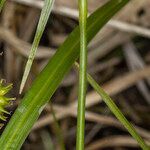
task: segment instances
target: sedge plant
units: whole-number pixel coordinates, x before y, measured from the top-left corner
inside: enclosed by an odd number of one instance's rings
[[[58,49],[57,51],[42,71],[37,77],[30,88],[26,93],[24,97],[15,112],[12,116],[2,135],[0,139],[0,148],[4,150],[19,150],[26,138],[30,132],[34,124],[40,115],[45,106],[48,102],[60,84],[66,73],[68,73],[75,61],[78,59],[80,51],[80,43],[85,41],[84,50],[86,50],[87,45],[94,37],[98,32],[117,12],[130,1],[128,0],[110,0],[103,6],[99,8],[92,14],[88,17],[87,22],[87,26],[85,23],[84,29],[81,29],[77,26],[64,42]],[[138,134],[132,125],[128,121],[104,90],[100,88],[98,84],[88,75],[88,80],[98,92],[110,109],[116,116],[121,123],[125,126],[128,131],[137,141],[141,147],[141,148],[145,150],[149,150],[149,148],[144,141]],[[84,41],[80,36],[81,40],[77,37],[81,34],[81,31],[84,31],[83,37],[85,37]],[[77,149],[84,149],[83,144],[77,143],[81,146],[77,146]],[[81,128],[81,134],[79,138],[84,136],[84,128]],[[80,27],[83,27],[83,21],[80,21]],[[84,68],[85,72],[84,72],[84,76],[86,76],[85,71],[86,73],[86,68]],[[83,55],[86,57],[86,52],[84,51]],[[0,0],[0,4],[4,4],[1,2],[4,0]],[[84,77],[84,83],[87,81]],[[45,0],[45,3],[49,1],[50,0]],[[85,107],[81,107],[81,109],[85,109]],[[80,12],[83,9],[82,6]],[[80,73],[83,73],[80,69]],[[86,64],[83,66],[86,67]],[[86,20],[86,16],[84,19]],[[84,116],[83,119],[84,123]],[[80,75],[83,76],[83,74]],[[83,90],[86,91],[86,89]]]
[[[49,17],[53,7],[54,1],[55,0],[45,0],[45,3],[41,13],[40,19],[38,24],[34,40],[32,46],[32,48],[31,48],[27,63],[25,69],[22,80],[20,87],[20,89],[19,93],[21,94],[22,91],[26,82],[28,76],[33,62],[38,46],[43,33]]]
[[[78,99],[78,106],[77,129],[77,136],[76,145],[76,149],[80,150],[84,149],[84,140],[85,116],[85,108],[86,90],[87,78],[86,74],[87,70],[87,34],[87,0],[79,0],[79,19],[80,37],[80,61],[79,78],[79,87],[78,92],[79,90]]]

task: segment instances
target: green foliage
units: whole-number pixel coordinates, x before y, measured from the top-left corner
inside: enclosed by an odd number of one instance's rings
[[[38,76],[36,80],[33,82],[32,86],[27,93],[19,106],[12,117],[1,137],[0,142],[1,147],[3,150],[14,149],[16,150],[20,148],[25,139],[29,133],[33,125],[39,116],[45,105],[51,97],[57,88],[67,72],[68,72],[79,55],[79,27],[77,27],[68,37],[61,47],[59,48],[55,54],[50,60],[46,66],[43,70]],[[88,18],[87,23],[87,38],[88,42],[91,40],[107,21],[119,10],[129,1],[127,0],[120,1],[112,0],[109,2],[101,8],[97,10]]]
[[[6,109],[5,111],[5,107],[6,107],[12,103],[10,102],[16,98],[10,98],[6,97],[6,95],[12,88],[12,84],[10,84],[6,86],[3,85],[3,81],[5,81],[1,79],[0,82],[0,120],[6,121],[6,116],[5,118],[4,114],[9,114],[9,113]]]
[[[114,102],[109,96],[97,83],[88,73],[87,77],[88,75],[88,80],[91,85],[98,93],[102,98],[103,100],[112,112],[116,117],[124,126],[128,131],[137,141],[143,150],[149,150],[149,148],[144,141],[139,135],[136,131],[134,127],[132,125],[125,117]]]
[[[1,11],[6,0],[0,0],[0,13]]]
[[[79,36],[79,27],[76,27],[59,49],[58,49],[56,53],[50,60],[46,66],[36,79],[18,107],[7,126],[0,139],[0,143],[1,149],[6,150],[18,150],[21,146],[28,135],[33,125],[38,118],[44,107],[56,90],[66,74],[70,69],[79,55],[80,43],[78,36]],[[102,27],[106,24],[109,19],[123,7],[129,0],[111,0],[102,7],[98,9],[88,18],[87,23],[87,42],[89,43],[92,39]],[[131,134],[139,143],[143,149],[148,150],[148,148],[144,142],[129,123],[107,94],[98,85],[88,74],[88,79],[93,86],[98,92],[102,97],[111,110],[122,123],[128,130]],[[0,5],[2,9],[3,0],[1,1]],[[39,34],[38,44],[40,39],[41,34]],[[34,50],[38,49],[35,45]],[[42,29],[44,31],[44,25]],[[33,60],[34,54],[32,58]],[[48,16],[45,17],[48,18]],[[85,45],[86,47],[86,42]]]
[[[44,7],[43,6],[39,22],[37,28],[34,40],[32,46],[28,59],[25,69],[22,80],[20,88],[20,94],[22,91],[26,81],[32,65],[37,49],[41,38],[46,25],[50,14],[52,10],[53,6],[54,0],[45,0]]]

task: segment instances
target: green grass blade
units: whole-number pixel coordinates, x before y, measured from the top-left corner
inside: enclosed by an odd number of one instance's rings
[[[126,118],[114,102],[110,97],[97,83],[88,73],[87,76],[88,81],[90,84],[97,92],[102,98],[103,100],[112,112],[116,117],[124,126],[133,137],[135,139],[136,139],[139,144],[143,150],[149,150],[149,148],[144,141],[140,136],[132,125]],[[76,63],[75,65],[79,68],[79,65]]]
[[[45,0],[44,7],[43,6],[39,22],[37,28],[33,43],[31,48],[27,63],[25,67],[25,69],[21,83],[20,88],[19,94],[20,93],[21,93],[23,89],[28,76],[33,62],[38,46],[43,33],[49,17],[52,10],[53,4],[54,4],[54,0]]]
[[[78,107],[77,124],[77,134],[76,149],[79,150],[83,150],[84,148],[84,139],[85,121],[85,108],[86,90],[87,78],[86,74],[87,70],[87,34],[86,36],[87,32],[87,0],[80,0],[78,1],[79,5],[79,19],[80,37],[80,61],[79,78],[79,83],[78,100]]]
[[[56,117],[55,112],[53,108],[53,106],[50,102],[51,111],[53,118],[54,122],[54,126],[55,130],[59,145],[61,150],[65,150],[65,145],[64,138],[62,132],[62,131]]]
[[[117,118],[124,126],[133,137],[135,139],[136,139],[139,144],[143,150],[149,150],[150,147],[147,145],[146,144],[144,141],[136,131],[134,127],[132,125],[125,117],[117,106],[114,102],[109,96],[97,83],[88,73],[88,80],[91,85],[99,94],[102,98],[103,100],[109,108]]]
[[[0,13],[1,11],[6,0],[0,0]]]
[[[50,60],[46,66],[38,76],[25,96],[13,115],[10,121],[4,131],[0,139],[0,143],[1,149],[6,150],[18,150],[21,146],[28,135],[33,125],[38,118],[41,112],[46,104],[52,96],[58,87],[64,77],[68,72],[71,68],[75,61],[79,55],[79,27],[77,27],[68,37],[55,54]],[[87,40],[89,43],[92,39],[98,32],[107,22],[110,18],[120,10],[129,0],[111,0],[102,7],[96,10],[93,14],[88,17],[87,24]]]

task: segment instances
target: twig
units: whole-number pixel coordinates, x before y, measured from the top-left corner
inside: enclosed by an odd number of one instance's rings
[[[124,51],[127,62],[129,69],[134,71],[139,69],[144,68],[145,64],[143,60],[140,55],[139,55],[137,50],[133,43],[131,42],[129,42],[125,44],[124,47]],[[150,94],[149,90],[144,82],[145,81],[139,81],[137,84],[137,86],[139,90],[139,92],[140,90],[142,94],[148,103],[150,104]],[[146,80],[149,85],[150,85],[150,78],[149,78]]]
[[[109,21],[107,25],[110,27],[112,27],[121,31],[126,32],[137,34],[142,36],[150,38],[150,30],[147,28],[146,28],[139,26],[128,23],[121,21],[116,20],[112,20],[110,21]],[[71,8],[63,6],[54,6],[53,11],[56,13],[66,16],[76,19],[78,19],[78,10],[76,9]],[[10,0],[12,1],[26,5],[32,6],[36,7],[40,9],[43,8],[44,4],[44,2],[42,1],[26,0]]]
[[[88,145],[86,149],[89,150],[93,150],[106,148],[115,147],[125,146],[126,148],[126,146],[131,147],[139,147],[137,142],[135,140],[128,136],[122,136],[118,135],[120,136],[114,136],[108,137],[98,140],[95,142],[94,142],[90,145]],[[150,141],[147,141],[147,144],[150,144]]]
[[[4,41],[13,47],[13,49],[11,50],[15,51],[15,52],[20,54],[25,57],[28,57],[30,49],[31,49],[31,45],[30,44],[26,42],[21,40],[14,35],[11,31],[2,27],[0,27],[0,39]],[[46,58],[50,58],[55,52],[55,50],[51,48],[48,48],[39,46],[37,53],[35,58],[37,59]]]

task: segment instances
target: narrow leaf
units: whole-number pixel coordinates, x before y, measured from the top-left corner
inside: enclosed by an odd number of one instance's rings
[[[38,118],[41,112],[46,104],[52,96],[58,87],[64,77],[68,72],[71,68],[75,61],[79,55],[79,27],[77,27],[68,37],[65,41],[50,60],[46,66],[33,83],[31,88],[29,90],[16,110],[7,126],[4,131],[0,139],[0,143],[1,149],[6,150],[18,150],[21,146],[28,135],[33,125]],[[111,0],[102,7],[98,9],[88,18],[87,23],[87,40],[89,43],[92,39],[98,32],[107,22],[110,18],[120,10],[129,0]]]
[[[111,98],[98,84],[88,73],[87,76],[88,81],[90,84],[97,92],[102,98],[102,99],[106,104],[112,112],[116,117],[124,126],[133,137],[133,138],[137,140],[137,141],[143,150],[149,150],[148,144],[147,146],[145,142],[143,139],[142,139],[133,126],[126,118],[114,102]],[[79,65],[76,63],[75,65],[79,68]]]
[[[39,22],[37,28],[35,36],[30,52],[26,66],[25,65],[25,70],[23,76],[20,87],[20,89],[19,93],[21,94],[21,93],[23,89],[28,76],[33,62],[38,46],[43,33],[49,17],[53,7],[54,1],[55,0],[45,0],[44,7],[43,6]]]

